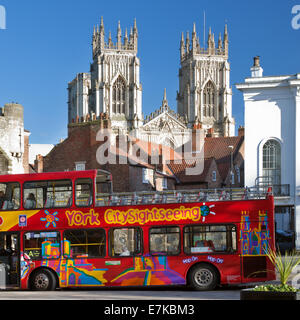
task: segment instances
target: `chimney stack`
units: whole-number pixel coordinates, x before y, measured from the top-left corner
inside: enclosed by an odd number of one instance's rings
[[[238,136],[244,136],[244,132],[245,130],[244,126],[240,126],[238,129]]]
[[[254,57],[254,63],[250,70],[251,70],[251,77],[255,78],[258,77],[262,77],[263,75],[263,69],[260,65],[260,58],[261,57],[258,56]]]

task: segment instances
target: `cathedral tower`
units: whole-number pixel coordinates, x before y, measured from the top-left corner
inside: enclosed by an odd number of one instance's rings
[[[191,41],[188,31],[185,40],[182,32],[180,47],[180,57],[181,67],[179,70],[179,92],[177,92],[177,112],[182,116],[186,118],[189,127],[200,124],[206,131],[212,127],[215,136],[233,136],[235,133],[235,122],[232,116],[232,90],[230,86],[230,66],[228,60],[228,36],[227,25],[225,28],[223,38],[220,33],[216,47],[214,35],[209,28],[207,47],[201,47],[199,37],[197,36],[195,23],[194,23]]]
[[[93,51],[93,62],[91,65],[89,74],[81,74],[78,80],[73,80],[69,85],[69,122],[74,121],[74,116],[85,117],[88,113],[91,118],[98,118],[101,113],[106,113],[111,121],[111,128],[120,129],[126,131],[131,129],[140,127],[143,123],[142,114],[142,86],[140,82],[140,62],[137,56],[138,42],[138,32],[135,20],[128,37],[127,28],[122,40],[122,32],[120,22],[118,23],[117,32],[117,41],[113,43],[110,31],[106,42],[103,19],[101,18],[100,26],[94,26],[92,45]]]

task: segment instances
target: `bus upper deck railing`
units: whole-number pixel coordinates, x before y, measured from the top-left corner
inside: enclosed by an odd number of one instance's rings
[[[234,201],[249,200],[266,199],[266,192],[262,192],[260,189],[254,188],[247,188],[231,189],[213,189],[191,190],[182,190],[143,192],[117,193],[107,194],[97,194],[95,205],[98,206],[127,206],[134,205],[157,204],[184,203],[202,202],[221,201]],[[271,195],[271,190],[267,192]]]

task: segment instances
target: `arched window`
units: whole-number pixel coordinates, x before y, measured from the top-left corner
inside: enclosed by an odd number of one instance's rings
[[[281,147],[279,142],[273,139],[270,139],[264,144],[263,149],[263,158],[262,156],[263,164],[263,176],[269,179],[267,180],[274,185],[280,185],[281,183]]]
[[[115,82],[113,85],[112,105],[112,112],[115,114],[125,114],[125,101],[126,93],[125,95],[126,86],[122,78],[120,76]]]
[[[203,92],[203,116],[206,117],[215,117],[215,104],[216,100],[215,95],[215,88],[212,82],[210,80],[206,85]]]

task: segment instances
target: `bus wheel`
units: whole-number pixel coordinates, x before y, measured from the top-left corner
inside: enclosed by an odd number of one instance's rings
[[[216,270],[211,266],[207,264],[202,264],[204,265],[199,265],[195,267],[190,271],[189,276],[189,283],[195,290],[202,291],[214,290],[218,283],[218,274]]]
[[[55,290],[56,286],[56,281],[55,277],[52,272],[46,269],[40,269],[35,272],[34,273],[31,279],[31,287],[33,290],[40,291],[50,291]]]

